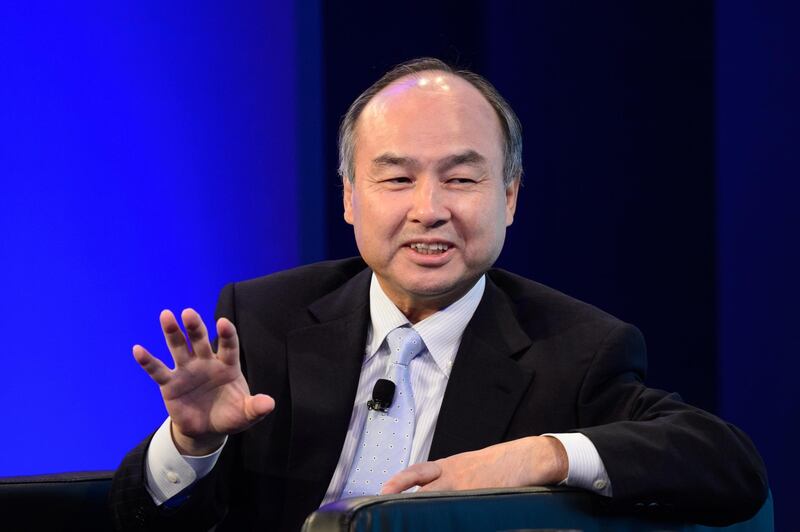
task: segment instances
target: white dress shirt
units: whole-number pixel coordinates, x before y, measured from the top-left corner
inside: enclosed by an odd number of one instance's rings
[[[483,275],[469,292],[449,306],[413,325],[427,347],[409,365],[415,404],[418,414],[410,458],[410,465],[427,460],[441,404],[453,364],[465,329],[481,300],[486,285]],[[376,381],[385,375],[389,354],[385,339],[389,332],[398,327],[409,324],[408,320],[383,292],[377,279],[373,273],[370,288],[370,321],[362,368],[352,413],[342,451],[322,504],[326,504],[340,498],[367,415],[366,405]],[[181,456],[177,450],[171,437],[169,417],[156,432],[147,451],[146,462],[147,489],[158,506],[176,495],[213,469],[222,448],[204,457]],[[591,441],[581,433],[547,434],[556,438],[565,446],[569,464],[568,477],[564,480],[567,485],[589,490],[611,497],[611,485],[600,457]]]

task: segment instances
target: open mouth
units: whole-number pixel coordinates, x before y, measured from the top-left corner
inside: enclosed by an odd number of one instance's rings
[[[444,243],[412,243],[408,245],[414,250],[419,253],[427,255],[435,255],[444,253],[448,250],[450,246]]]

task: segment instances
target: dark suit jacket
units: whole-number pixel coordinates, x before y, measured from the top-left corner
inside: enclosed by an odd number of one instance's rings
[[[534,282],[500,270],[490,270],[483,299],[465,331],[443,400],[430,451],[431,460],[530,435],[577,430],[587,435],[596,446],[612,482],[614,500],[654,503],[678,511],[701,510],[717,517],[736,519],[754,514],[766,496],[766,473],[757,451],[744,433],[709,414],[684,404],[677,396],[643,386],[646,362],[645,346],[638,330],[593,307]],[[214,471],[195,485],[190,499],[176,510],[155,507],[144,488],[143,460],[149,438],[127,455],[116,474],[111,496],[112,512],[120,528],[206,529],[222,519],[218,530],[296,530],[322,500],[337,463],[351,415],[361,367],[369,318],[369,271],[359,258],[315,264],[224,287],[216,314],[233,320],[240,336],[242,364],[252,392],[268,393],[276,399],[276,409],[267,419],[246,432],[230,438]]]

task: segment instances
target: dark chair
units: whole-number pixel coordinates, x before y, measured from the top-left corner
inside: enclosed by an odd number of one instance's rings
[[[108,504],[108,497],[113,471],[95,471],[14,477],[0,477],[0,516],[2,516],[2,530],[15,531],[105,531],[113,530]]]
[[[483,490],[357,498],[340,501],[324,506],[310,516],[303,527],[305,532],[427,531],[527,531],[540,530],[627,531],[690,531],[695,532],[717,530],[764,532],[774,530],[772,500],[768,499],[756,516],[745,522],[722,528],[702,526],[671,519],[652,508],[619,508],[611,500],[580,491],[563,488],[527,488],[516,490]],[[108,508],[108,496],[113,471],[98,471],[0,478],[0,513],[3,519],[2,530],[47,531],[107,531],[113,529]]]
[[[497,489],[451,492],[408,494],[380,497],[361,497],[334,502],[319,509],[306,520],[303,532],[449,531],[469,532],[476,531],[598,531],[669,531],[694,532],[720,530],[735,532],[770,532],[774,530],[772,501],[769,497],[757,515],[747,521],[726,527],[703,526],[676,519],[663,509],[643,506],[624,507],[609,499],[581,491],[564,488],[527,488],[514,490]]]

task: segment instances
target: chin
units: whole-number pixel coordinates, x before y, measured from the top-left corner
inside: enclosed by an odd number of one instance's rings
[[[463,291],[466,292],[472,283],[472,278],[466,279],[419,279],[414,282],[408,284],[404,287],[407,292],[415,295],[421,298],[436,298]]]

